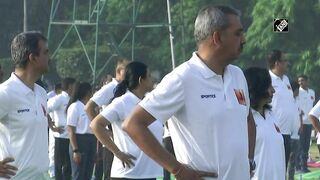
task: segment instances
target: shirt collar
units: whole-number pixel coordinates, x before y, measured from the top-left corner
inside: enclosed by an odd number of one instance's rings
[[[194,51],[191,59],[191,63],[197,66],[198,67],[197,69],[204,77],[205,78],[210,78],[216,76],[221,76],[217,74],[208,67],[199,57],[196,52],[195,53]],[[228,66],[227,65],[224,72],[224,76],[228,70]]]
[[[269,73],[271,77],[275,79],[279,79],[282,80],[280,77],[275,74],[270,70],[269,69]]]
[[[10,81],[14,82],[17,85],[15,85],[18,90],[19,88],[19,91],[25,95],[30,94],[28,93],[33,93],[34,91],[26,85],[24,84],[20,78],[18,78],[16,74],[12,72],[10,77]],[[34,85],[34,88],[36,88],[36,85]]]
[[[134,94],[130,91],[129,90],[125,93],[128,93],[128,95],[134,104],[137,104],[142,100],[140,99]]]

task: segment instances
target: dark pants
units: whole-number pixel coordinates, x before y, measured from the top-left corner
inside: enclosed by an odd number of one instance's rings
[[[294,180],[295,169],[297,164],[299,163],[299,156],[298,158],[299,152],[299,140],[297,139],[291,139],[291,151],[290,158],[288,166],[288,180]]]
[[[299,164],[297,164],[297,169],[302,170],[306,170],[307,168],[307,162],[309,153],[310,141],[311,137],[312,125],[306,124],[304,124],[303,127],[303,131],[300,135],[299,147]]]
[[[288,135],[282,134],[284,141],[285,155],[286,169],[287,169],[288,165],[289,157],[290,159],[290,154],[291,150],[290,149],[291,143],[291,139],[290,135]]]
[[[97,139],[97,145],[95,164],[95,173],[94,171],[95,180],[102,180],[103,174],[103,156],[102,149],[102,145]]]
[[[92,176],[95,158],[96,148],[96,139],[94,135],[90,134],[76,134],[76,136],[78,147],[79,152],[81,155],[81,159],[80,164],[75,163],[73,159],[73,153],[71,145],[69,149],[70,153],[72,170],[72,179],[75,180],[90,180]]]
[[[71,169],[69,153],[69,139],[61,138],[55,138],[54,160],[55,168],[55,179],[58,180],[70,180],[71,178]]]
[[[105,147],[102,148],[103,158],[103,164],[104,176],[104,180],[110,180],[111,173],[111,169],[114,156],[112,152],[110,151]]]
[[[167,137],[163,139],[163,144],[166,150],[172,154],[173,155],[175,155],[174,152],[172,141],[170,136]],[[164,170],[164,175],[163,180],[169,180],[171,179],[171,175],[170,172],[165,169]]]
[[[111,180],[156,180],[156,178],[152,178],[140,179],[136,179],[122,178],[111,178]]]

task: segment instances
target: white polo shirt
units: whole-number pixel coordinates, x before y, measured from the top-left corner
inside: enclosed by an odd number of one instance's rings
[[[103,86],[100,90],[96,92],[90,100],[91,100],[96,103],[99,107],[105,106],[109,104],[111,99],[114,97],[114,90],[117,85],[118,85],[118,82],[114,77],[111,82]]]
[[[293,93],[288,77],[284,74],[282,79],[270,71],[269,71],[272,81],[272,85],[275,90],[275,92],[273,95],[272,104],[271,102],[272,110],[274,113],[278,118],[278,120],[277,124],[280,129],[281,133],[285,135],[290,135],[292,132],[292,122],[296,117],[295,118],[295,113],[291,113],[297,110],[294,101]]]
[[[316,104],[310,111],[308,115],[312,115],[319,119],[320,115],[320,99]],[[320,135],[318,131],[317,136],[317,144],[320,144]]]
[[[13,73],[12,73],[10,78],[0,85],[0,131],[6,133],[8,146],[7,148],[8,152],[15,160],[12,164],[18,168],[17,174],[11,179],[40,179],[47,172],[49,163],[48,156],[48,133],[47,110],[47,97],[46,92],[43,88],[36,84],[34,84],[34,89],[33,91],[28,87]],[[5,149],[0,149],[1,153]]]
[[[72,126],[76,128],[76,134],[93,134],[91,129],[90,126],[90,121],[88,116],[85,110],[85,106],[82,102],[78,100],[70,105],[67,112],[67,125]]]
[[[313,90],[309,88],[306,90],[300,87],[299,90],[299,105],[301,109],[304,113],[303,118],[303,124],[311,124],[310,120],[308,119],[308,115],[314,104],[315,100],[315,94],[314,90]]]
[[[133,109],[141,100],[129,91],[122,96],[117,98],[103,110],[100,114],[104,117],[111,123],[113,131],[114,139],[115,143],[121,151],[128,153],[137,158],[134,161],[135,166],[130,168],[126,167],[124,169],[121,160],[116,157],[114,157],[111,170],[111,177],[116,178],[130,178],[135,179],[163,177],[163,168],[141,151],[128,135],[122,130],[121,125],[122,123]],[[162,137],[163,129],[162,125],[160,121],[154,121],[151,125],[147,126],[160,143],[162,141]]]
[[[254,158],[256,163],[256,169],[252,180],[285,180],[285,174],[286,170],[285,165],[285,152],[283,143],[284,143],[281,133],[277,131],[275,126],[276,118],[272,112],[268,110],[265,110],[265,118],[258,112],[252,109],[252,111],[256,126],[256,141]]]
[[[215,73],[206,66],[194,52],[192,58],[175,69],[170,74],[166,75],[159,85],[141,101],[140,105],[154,117],[157,119],[167,120],[172,116],[172,123],[169,123],[169,128],[177,160],[198,170],[213,172],[217,172],[219,180],[239,179],[244,180],[249,179],[248,146],[248,139],[247,118],[249,111],[250,104],[246,79],[241,69],[233,65],[228,65],[225,69],[223,77]]]
[[[63,133],[54,132],[54,136],[57,138],[69,138],[68,133],[66,126],[67,126],[67,121],[66,108],[68,104],[70,98],[66,91],[62,91],[61,94],[57,95],[53,97],[48,100],[48,111],[50,114],[50,116],[52,112],[53,117],[51,117],[55,122],[55,126],[59,127],[63,127],[64,131]]]

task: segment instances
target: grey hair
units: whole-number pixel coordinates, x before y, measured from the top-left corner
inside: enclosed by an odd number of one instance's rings
[[[194,35],[195,39],[198,44],[205,39],[214,32],[223,30],[227,28],[229,24],[229,21],[227,15],[233,14],[231,15],[241,16],[241,15],[240,11],[229,6],[215,6],[211,5],[203,8],[199,11],[198,15],[195,21],[195,26]]]
[[[29,57],[30,54],[32,53],[36,55],[39,55],[40,50],[38,46],[38,42],[41,40],[46,41],[48,40],[38,31],[26,31],[28,32],[23,32],[17,35],[16,35],[11,44],[11,52],[12,60],[16,68],[25,68],[27,64]]]

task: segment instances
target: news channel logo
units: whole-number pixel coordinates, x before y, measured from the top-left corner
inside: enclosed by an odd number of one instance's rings
[[[284,19],[276,18],[278,19],[274,19],[273,26],[273,31],[276,32],[283,32],[285,33],[289,31],[289,26],[288,19]]]

